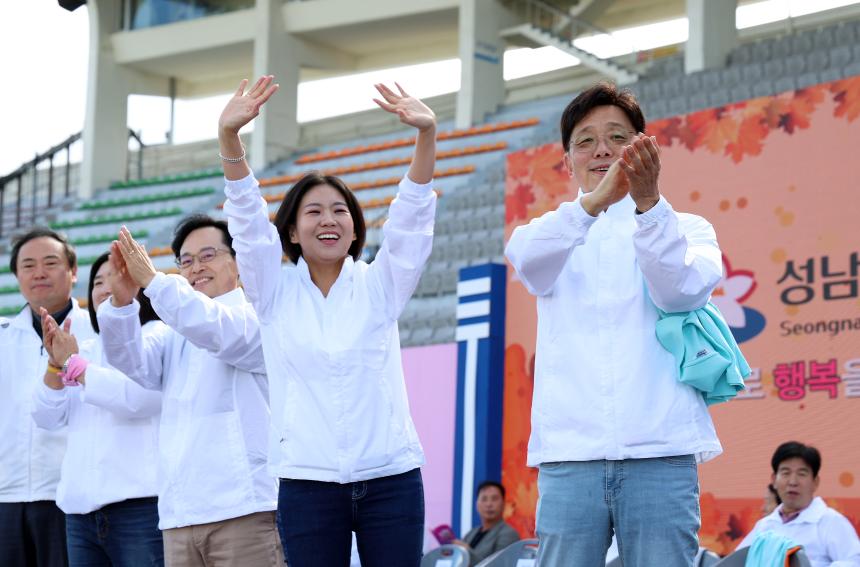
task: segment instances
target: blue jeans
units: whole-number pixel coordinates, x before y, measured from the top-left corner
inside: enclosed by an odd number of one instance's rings
[[[284,554],[290,567],[349,567],[353,531],[356,533],[358,550],[362,567],[419,567],[422,555],[424,531],[424,504],[423,485],[420,470],[415,469],[406,473],[364,481],[344,484],[282,478],[280,483],[278,513],[283,531]]]
[[[157,497],[132,499],[107,505],[96,511],[86,514],[67,514],[66,524],[69,562],[70,567],[164,567],[164,553],[161,533],[158,528]]]
[[[0,567],[66,567],[67,563],[65,528],[65,516],[52,500],[16,503],[0,503]]]
[[[670,457],[613,461],[559,462],[540,464],[538,480],[539,496],[536,523],[539,545],[537,564],[541,567],[603,567],[614,530],[623,567],[691,567],[698,548],[697,532],[700,526],[698,476],[695,458],[691,455]]]

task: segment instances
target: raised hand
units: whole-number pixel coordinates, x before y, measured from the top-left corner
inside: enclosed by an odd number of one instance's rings
[[[606,209],[610,206],[620,201],[628,194],[630,186],[628,178],[622,167],[623,159],[619,158],[609,168],[606,174],[594,190],[584,195],[580,202],[583,208],[592,216],[596,216],[602,211]]]
[[[116,307],[122,307],[130,304],[139,291],[140,287],[135,281],[129,273],[124,259],[119,241],[113,241],[110,248],[109,261],[111,265],[111,269],[109,277],[111,288],[111,304]]]
[[[660,169],[660,151],[655,137],[649,137],[640,132],[623,151],[620,165],[628,181],[630,195],[635,202],[638,211],[644,212],[650,209],[659,201],[660,195],[658,184],[658,180]]]
[[[66,318],[61,328],[45,308],[40,308],[41,319],[43,334],[43,343],[49,356],[49,363],[56,367],[62,366],[71,354],[76,354],[79,352],[77,342],[75,338],[70,332],[71,322],[71,318]]]
[[[146,288],[155,276],[157,272],[143,245],[135,241],[129,230],[123,225],[119,234],[118,242],[120,251],[128,274],[138,287]]]
[[[274,79],[272,75],[260,77],[251,89],[246,94],[245,89],[248,83],[248,79],[243,79],[234,95],[224,108],[219,119],[219,130],[226,133],[237,134],[242,127],[254,119],[259,113],[262,106],[279,88],[279,84],[272,84]]]
[[[422,132],[436,128],[436,118],[434,112],[420,100],[408,94],[399,84],[395,84],[400,94],[397,94],[383,84],[376,84],[375,87],[384,100],[373,99],[380,107],[389,112],[398,115],[402,123],[416,128]]]

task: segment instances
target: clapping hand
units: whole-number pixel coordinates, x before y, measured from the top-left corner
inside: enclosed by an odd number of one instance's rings
[[[70,332],[71,322],[71,318],[67,317],[61,328],[43,306],[40,311],[43,335],[43,343],[49,356],[49,364],[58,367],[62,366],[71,355],[79,352],[78,345],[76,339]]]
[[[395,83],[400,94],[395,93],[383,84],[376,84],[375,87],[385,101],[374,98],[374,102],[386,111],[398,115],[402,123],[413,127],[422,132],[435,128],[436,120],[434,112],[420,100],[408,94],[399,84]]]
[[[658,185],[658,180],[660,169],[660,151],[655,137],[650,137],[641,133],[633,138],[630,145],[626,146],[619,161],[628,182],[630,196],[634,199],[638,212],[645,212],[651,208],[659,201],[660,195]]]
[[[123,226],[120,231],[117,243],[120,253],[125,264],[125,269],[130,277],[138,287],[146,288],[155,276],[157,272],[144,246],[135,240],[127,228]]]

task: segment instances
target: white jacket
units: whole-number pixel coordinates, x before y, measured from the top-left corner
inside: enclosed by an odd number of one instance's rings
[[[267,208],[252,174],[242,180],[227,182],[225,210],[245,289],[259,316],[270,383],[275,443],[269,454],[280,456],[270,464],[271,474],[284,478],[346,483],[399,474],[421,466],[425,458],[410,415],[402,368],[397,319],[413,292],[431,250],[436,197],[429,184],[419,185],[404,178],[383,229],[385,239],[372,265],[348,257],[326,298],[311,280],[307,264],[301,258],[297,266],[281,269],[282,248],[278,233],[268,219]]]
[[[43,429],[55,430],[68,425],[68,441],[56,497],[57,504],[66,514],[86,514],[113,503],[135,498],[152,497],[157,494],[157,439],[161,392],[144,389],[104,362],[100,339],[96,338],[79,343],[80,356],[88,361],[85,385],[54,390],[43,383],[34,390],[32,419]],[[143,327],[145,335],[164,325],[154,320]]]
[[[667,312],[690,311],[704,306],[721,277],[721,255],[712,226],[700,216],[675,213],[664,197],[645,214],[636,215],[633,199],[628,196],[597,217],[591,217],[576,199],[514,230],[505,252],[524,286],[537,297],[538,319],[531,435],[528,452],[528,465],[559,461],[614,460],[695,454],[700,462],[720,454],[721,447],[702,396],[691,387],[680,383],[674,359],[656,339],[657,306]]]
[[[37,427],[30,415],[33,408],[33,391],[42,383],[47,366],[48,356],[38,335],[33,328],[31,310],[27,306],[13,319],[0,318],[0,502],[29,502],[43,500],[55,500],[61,465],[66,447],[66,430],[47,431]],[[81,341],[95,337],[87,311],[80,308],[73,299],[73,308],[68,316],[72,322],[71,330]]]
[[[136,301],[127,307],[115,308],[107,301],[100,306],[98,316],[106,358],[109,363],[146,388],[161,390],[163,394],[159,441],[159,528],[164,529],[209,523],[277,509],[277,481],[266,472],[269,423],[268,390],[256,314],[240,287],[213,300],[195,291],[183,277],[157,274],[145,291],[156,312],[169,328],[142,338],[138,318],[139,306]]]
[[[828,506],[820,497],[815,497],[809,506],[794,519],[784,524],[780,514],[781,506],[757,522],[753,529],[738,546],[738,549],[751,546],[757,535],[766,532],[772,532],[785,536],[802,545],[813,567],[860,567],[860,539],[851,523],[841,514]]]

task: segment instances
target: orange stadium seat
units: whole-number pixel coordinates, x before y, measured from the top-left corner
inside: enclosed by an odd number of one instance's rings
[[[336,152],[323,152],[308,154],[297,159],[295,164],[305,164],[328,160],[337,157],[346,157],[401,147],[414,145],[414,138],[402,138],[383,142],[375,144],[355,146],[350,148],[345,148]],[[452,130],[439,133],[436,139],[443,140],[459,138],[526,127],[538,124],[539,120],[534,118],[501,123],[484,125],[463,130]]]

